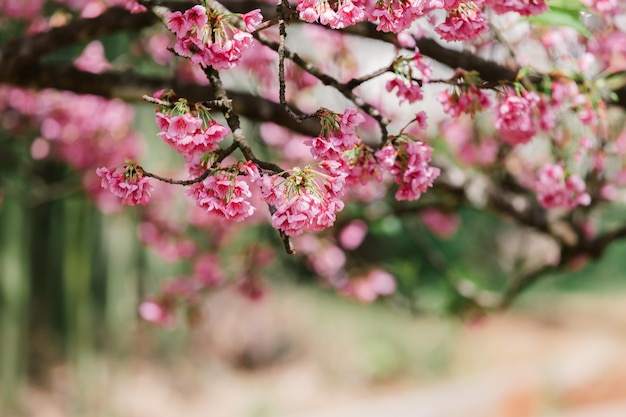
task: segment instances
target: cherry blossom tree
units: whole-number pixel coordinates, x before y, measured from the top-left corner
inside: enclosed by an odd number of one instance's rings
[[[626,235],[626,224],[603,222],[604,213],[624,202],[626,135],[624,112],[626,105],[626,8],[617,0],[546,1],[542,0],[304,0],[248,1],[56,0],[52,2],[0,0],[0,126],[9,133],[35,129],[29,153],[33,160],[52,160],[70,167],[81,179],[82,188],[104,213],[117,213],[126,204],[139,213],[138,239],[169,260],[188,260],[190,275],[172,279],[138,307],[143,319],[166,326],[174,323],[173,309],[180,303],[193,308],[206,293],[224,285],[235,285],[253,299],[263,295],[263,269],[274,257],[270,248],[301,258],[320,280],[340,294],[366,302],[396,293],[400,284],[394,274],[371,261],[349,262],[367,237],[373,220],[388,217],[417,219],[440,240],[452,238],[462,222],[457,213],[465,208],[492,213],[549,241],[544,258],[528,263],[521,252],[500,289],[481,288],[448,268],[445,260],[421,247],[465,311],[481,312],[506,307],[524,290],[548,272],[563,269],[579,260],[600,258],[609,245]],[[249,243],[238,266],[218,252],[251,229],[275,228],[271,246]],[[133,128],[133,102],[153,106],[156,135],[145,139]],[[142,151],[163,142],[181,164],[154,167],[145,162]],[[127,49],[114,55],[107,47],[107,36],[128,33]],[[192,233],[202,229],[202,240]]]

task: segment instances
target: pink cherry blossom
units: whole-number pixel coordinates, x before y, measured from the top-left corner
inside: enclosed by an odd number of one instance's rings
[[[194,154],[201,154],[214,151],[218,148],[218,144],[227,136],[229,132],[227,128],[215,121],[210,121],[206,126],[202,119],[189,113],[174,116],[158,112],[156,114],[156,122],[161,131],[156,134],[171,147],[188,159],[192,159]]]
[[[243,31],[231,25],[227,24],[221,16],[214,16],[209,20],[205,6],[197,5],[184,12],[169,12],[165,14],[167,26],[177,37],[174,47],[175,52],[179,55],[190,59],[192,63],[207,67],[212,67],[218,70],[231,68],[237,65],[243,53],[253,45],[253,37],[249,32],[263,19],[259,12],[253,11],[245,15],[241,15],[248,31]]]
[[[560,208],[571,209],[579,205],[589,205],[591,201],[589,194],[585,192],[585,184],[581,178],[576,174],[566,175],[562,165],[558,164],[547,164],[540,169],[537,175],[537,179],[534,187],[540,204],[544,207],[549,209],[554,208]]]
[[[190,25],[190,27],[202,28],[208,21],[208,19],[205,7],[200,5],[196,5],[185,11],[183,16],[186,21],[186,23]],[[177,36],[183,37],[186,33],[181,36],[179,36],[177,32]]]
[[[244,22],[247,32],[253,32],[259,24],[263,21],[263,17],[260,9],[255,9],[243,14],[241,14],[240,17]]]
[[[341,29],[355,24],[365,19],[365,13],[364,9],[365,5],[363,0],[343,0],[340,2],[330,2],[327,0],[299,0],[296,9],[300,14],[300,18],[305,21],[312,23],[318,20],[322,25],[326,25],[333,29]]]
[[[98,176],[102,177],[101,184],[102,188],[109,189],[113,194],[122,199],[122,203],[131,206],[139,204],[144,205],[149,202],[151,193],[153,187],[150,183],[148,178],[143,176],[142,173],[136,170],[133,164],[127,163],[118,167],[112,171],[105,167],[98,168],[96,171]]]
[[[145,300],[139,306],[139,314],[141,318],[151,323],[164,327],[172,327],[175,322],[175,318],[169,307],[158,301],[154,300]]]
[[[295,235],[303,232],[313,224],[315,217],[320,214],[320,207],[321,203],[318,198],[307,191],[302,191],[301,193],[294,195],[280,204],[272,216],[272,226],[283,231],[286,235]]]
[[[495,126],[498,130],[503,141],[512,145],[515,145],[527,143],[537,133],[536,123],[533,116],[534,110],[539,101],[539,97],[534,92],[525,92],[521,96],[516,94],[512,91],[508,90],[505,96],[500,99],[500,103],[496,107],[496,115]]]
[[[359,136],[354,129],[365,121],[364,116],[355,109],[351,108],[347,108],[343,114],[338,114],[328,111],[321,117],[322,131],[318,137],[305,139],[304,144],[309,147],[312,155],[318,159],[335,160],[339,159],[344,152],[351,150],[361,142]]]
[[[183,13],[179,11],[173,12],[166,12],[165,16],[167,28],[171,31],[180,39],[184,38],[187,34],[187,33],[191,31],[193,24]]]
[[[431,187],[435,179],[440,175],[440,169],[429,165],[432,154],[432,148],[428,145],[418,140],[404,140],[399,142],[396,146],[389,144],[377,151],[376,156],[382,168],[394,176],[395,182],[401,185],[395,195],[396,200],[415,200],[420,198],[421,194]]]
[[[191,186],[186,193],[195,200],[197,205],[208,212],[216,215],[224,219],[239,222],[251,216],[254,212],[255,208],[250,202],[251,193],[248,184],[237,176],[219,174],[211,175],[204,180]]]
[[[346,174],[340,169],[341,164],[335,161],[324,161],[316,171],[310,167],[301,170],[296,168],[285,178],[281,176],[263,176],[260,181],[263,199],[270,205],[274,207],[272,211],[272,226],[289,235],[298,235],[305,231],[320,231],[333,225],[336,219],[336,213],[344,209],[344,204],[341,198],[343,194]]]
[[[450,11],[447,16],[444,22],[435,27],[435,31],[440,35],[443,40],[450,41],[461,41],[473,39],[488,31],[488,26],[486,17],[474,2],[470,1],[469,2],[460,4],[458,8]]]
[[[376,2],[373,8],[368,10],[367,19],[373,23],[377,23],[377,30],[384,32],[392,32],[397,34],[410,27],[417,18],[424,15],[424,2],[417,0],[409,0],[400,2],[393,0],[382,0]]]
[[[74,62],[74,66],[78,69],[82,71],[99,74],[112,68],[111,63],[106,58],[103,44],[99,41],[91,41],[85,48],[79,57]]]

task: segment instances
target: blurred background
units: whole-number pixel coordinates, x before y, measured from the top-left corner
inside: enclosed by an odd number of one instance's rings
[[[138,215],[134,209],[104,216],[88,196],[71,185],[76,179],[67,166],[49,161],[35,161],[27,155],[34,134],[25,132],[21,141],[4,131],[0,137],[3,155],[14,155],[20,169],[3,169],[3,195],[0,216],[0,360],[3,416],[261,416],[511,416],[616,417],[626,415],[626,293],[623,281],[625,245],[616,243],[601,262],[576,265],[561,274],[549,274],[516,301],[509,311],[485,314],[473,310],[450,288],[448,276],[461,277],[479,287],[498,291],[507,280],[506,253],[528,246],[528,233],[492,216],[469,208],[460,210],[459,230],[444,240],[413,216],[389,215],[370,223],[364,243],[348,256],[357,263],[364,259],[393,273],[399,289],[395,295],[365,304],[319,284],[300,257],[288,257],[277,249],[274,261],[263,268],[263,297],[246,297],[235,285],[222,287],[204,296],[192,312],[178,311],[180,321],[172,328],[157,327],[138,318],[138,304],[170,277],[185,273],[190,266],[183,261],[168,262],[139,243],[137,236]],[[139,104],[135,109],[137,127],[151,134],[152,110]],[[37,178],[51,178],[52,185],[29,181],[23,170],[39,173]],[[267,244],[280,248],[277,237],[269,232]],[[251,244],[244,235],[242,245]]]
[[[185,225],[199,252],[218,255],[230,282],[175,310],[176,326],[156,326],[139,318],[139,303],[163,290],[163,282],[189,274],[194,264],[180,254],[164,253],[139,243],[145,218],[140,209],[110,210],[106,216],[96,205],[94,195],[83,192],[84,172],[41,151],[40,127],[15,107],[15,91],[0,88],[0,297],[0,415],[10,417],[110,416],[115,417],[211,416],[216,417],[330,416],[509,417],[553,416],[572,417],[626,417],[626,325],[625,242],[616,242],[598,263],[579,258],[567,270],[545,274],[505,312],[484,312],[471,302],[474,295],[485,301],[505,288],[517,272],[539,258],[543,263],[554,249],[537,234],[483,210],[461,205],[452,217],[432,219],[417,215],[436,200],[436,193],[425,195],[418,205],[394,205],[392,195],[370,204],[354,203],[339,215],[337,229],[322,236],[322,247],[331,249],[323,256],[286,256],[273,229],[263,222],[226,233],[214,222]],[[359,276],[372,264],[394,276],[396,293],[381,298],[339,293],[316,276],[337,264]],[[155,138],[154,105],[132,104],[132,128],[141,134],[145,153],[140,162],[154,170],[176,171],[177,157]],[[117,66],[155,75],[165,70],[140,51],[132,35],[120,34],[103,38],[107,59]],[[339,233],[356,219],[368,221],[362,242],[338,255]],[[49,62],[72,62],[83,52],[84,43],[48,55]],[[621,209],[605,209],[599,227],[622,223],[626,217]],[[186,215],[175,196],[166,218]],[[259,143],[260,125],[246,124],[250,139]],[[7,27],[0,40],[6,40],[16,28]],[[445,146],[434,138],[433,147],[445,153]],[[106,119],[103,113],[94,112],[91,117]],[[241,278],[243,272],[254,275],[254,279]],[[45,111],[34,105],[32,114]]]

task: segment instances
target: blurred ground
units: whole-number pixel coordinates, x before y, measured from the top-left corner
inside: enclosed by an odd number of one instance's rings
[[[564,417],[626,417],[626,294],[530,297],[512,311],[469,325],[442,318],[414,318],[378,305],[360,305],[309,289],[280,290],[262,303],[250,303],[236,296],[223,294],[212,300],[201,324],[187,335],[145,328],[133,351],[116,360],[94,356],[77,372],[65,365],[55,368],[46,387],[32,385],[22,393],[26,400],[21,415],[41,417],[73,416],[168,417],[173,416],[250,417],[283,416],[328,417],[350,416],[491,417],[557,416]],[[147,343],[156,335],[163,340],[159,344]]]

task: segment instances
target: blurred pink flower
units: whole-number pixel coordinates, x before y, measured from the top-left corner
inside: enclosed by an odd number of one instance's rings
[[[450,213],[428,207],[419,213],[420,219],[426,228],[438,236],[445,239],[452,237],[456,232],[460,224],[460,217],[455,213]]]
[[[175,321],[172,312],[162,303],[152,300],[145,300],[139,306],[139,314],[142,319],[154,324],[165,327],[172,327]]]
[[[369,281],[370,285],[378,295],[389,295],[395,292],[396,288],[396,284],[395,279],[392,275],[385,271],[380,269],[372,269],[367,276],[367,280]]]
[[[78,69],[82,71],[99,74],[104,72],[112,68],[112,66],[106,58],[104,47],[100,41],[95,40],[89,43],[78,58],[74,62],[74,66]]]
[[[355,278],[346,282],[341,291],[346,296],[355,298],[359,301],[368,303],[374,301],[380,296],[392,295],[397,289],[395,278],[387,272],[381,269],[376,268],[369,271],[365,277]]]
[[[362,220],[357,219],[351,222],[342,229],[339,235],[339,241],[342,247],[348,250],[353,250],[360,246],[364,239],[367,233],[368,228],[367,223]]]

